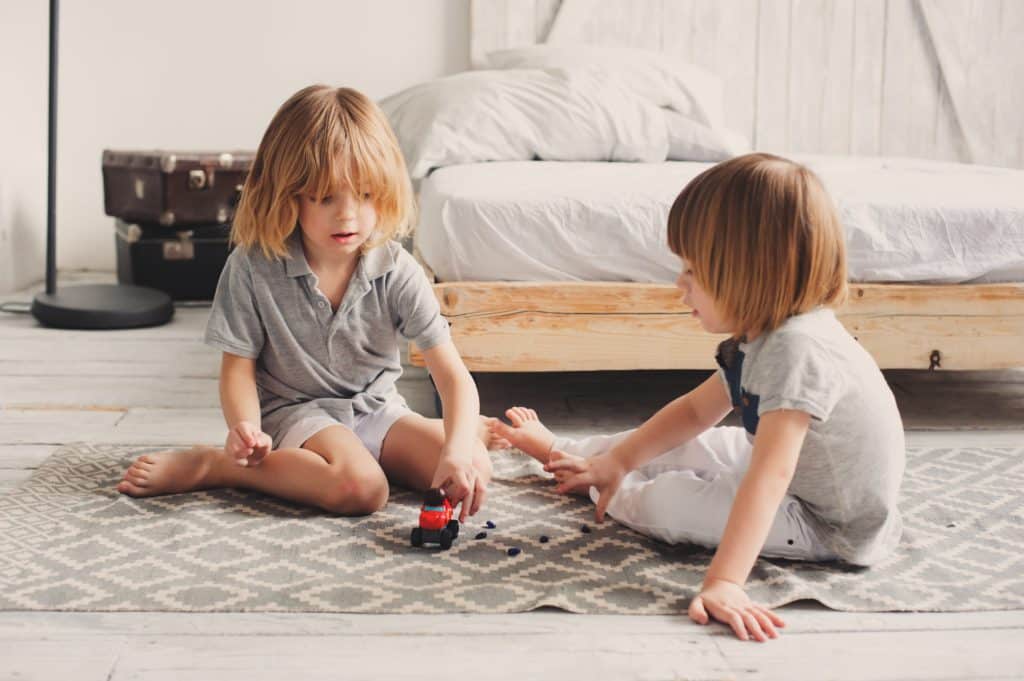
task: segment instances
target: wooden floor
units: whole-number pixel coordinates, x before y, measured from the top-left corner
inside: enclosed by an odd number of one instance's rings
[[[682,617],[579,616],[550,611],[494,616],[433,616],[281,615],[150,613],[0,613],[0,679],[126,680],[131,679],[422,679],[436,676],[459,679],[736,679],[825,680],[1024,679],[1024,611],[938,614],[845,614],[802,603],[781,610],[789,625],[781,639],[767,644],[741,643],[719,626],[697,627]],[[62,444],[78,441],[147,444],[222,441],[224,429],[217,403],[217,354],[200,344],[206,309],[179,309],[171,325],[155,329],[113,332],[66,332],[39,328],[30,316],[0,313],[0,494],[27,478],[38,464]],[[561,432],[612,431],[634,425],[663,403],[701,380],[702,373],[539,374],[478,376],[485,411],[493,413],[514,402],[533,405]],[[1024,435],[1024,370],[959,374],[893,372],[888,375],[899,400],[911,444],[1020,444]],[[400,385],[415,410],[432,414],[433,400],[425,374],[410,368]]]

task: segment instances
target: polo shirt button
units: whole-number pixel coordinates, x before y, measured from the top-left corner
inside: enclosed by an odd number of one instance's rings
[[[322,301],[321,300],[318,304],[318,306],[322,309],[324,309],[326,307],[326,303]]]

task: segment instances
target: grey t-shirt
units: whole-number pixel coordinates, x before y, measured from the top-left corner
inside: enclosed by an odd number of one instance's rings
[[[895,399],[875,361],[845,329],[830,309],[823,308],[789,318],[776,330],[761,335],[748,343],[726,341],[720,346],[718,361],[734,406],[741,410],[744,426],[752,438],[760,416],[775,409],[801,410],[812,417],[788,493],[798,498],[810,512],[827,544],[843,561],[867,566],[887,556],[897,545],[902,532],[902,520],[896,503],[905,465],[904,430]]]
[[[373,413],[390,400],[401,399],[394,384],[400,375],[399,333],[425,350],[450,340],[450,332],[429,282],[419,264],[397,243],[389,241],[361,256],[337,312],[333,311],[304,255],[299,230],[288,239],[289,258],[266,258],[259,249],[235,249],[228,259],[219,280],[205,334],[206,343],[225,352],[256,360],[256,378],[262,417],[262,428],[277,444],[290,427],[307,416],[323,413],[352,428],[356,413]]]

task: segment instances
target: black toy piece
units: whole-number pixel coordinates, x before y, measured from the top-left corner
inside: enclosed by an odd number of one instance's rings
[[[449,549],[459,533],[459,521],[452,518],[453,508],[443,489],[433,488],[426,491],[419,518],[419,525],[412,529],[410,539],[412,545],[418,547],[428,544],[438,544],[443,551]]]

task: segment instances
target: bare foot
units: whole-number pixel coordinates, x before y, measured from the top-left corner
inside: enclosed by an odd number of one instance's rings
[[[501,423],[497,418],[480,415],[480,425],[478,431],[478,437],[483,443],[487,450],[506,449],[512,446],[503,438],[494,431],[494,423]]]
[[[211,448],[197,448],[188,450],[164,452],[142,455],[126,470],[122,480],[116,487],[117,491],[133,497],[144,497],[180,493],[203,489],[210,486],[209,475],[217,457],[223,455],[223,451]]]
[[[518,406],[508,409],[505,413],[513,425],[509,426],[495,418],[491,424],[492,432],[509,445],[519,449],[542,463],[547,463],[555,438],[552,432],[545,427],[534,410]]]

